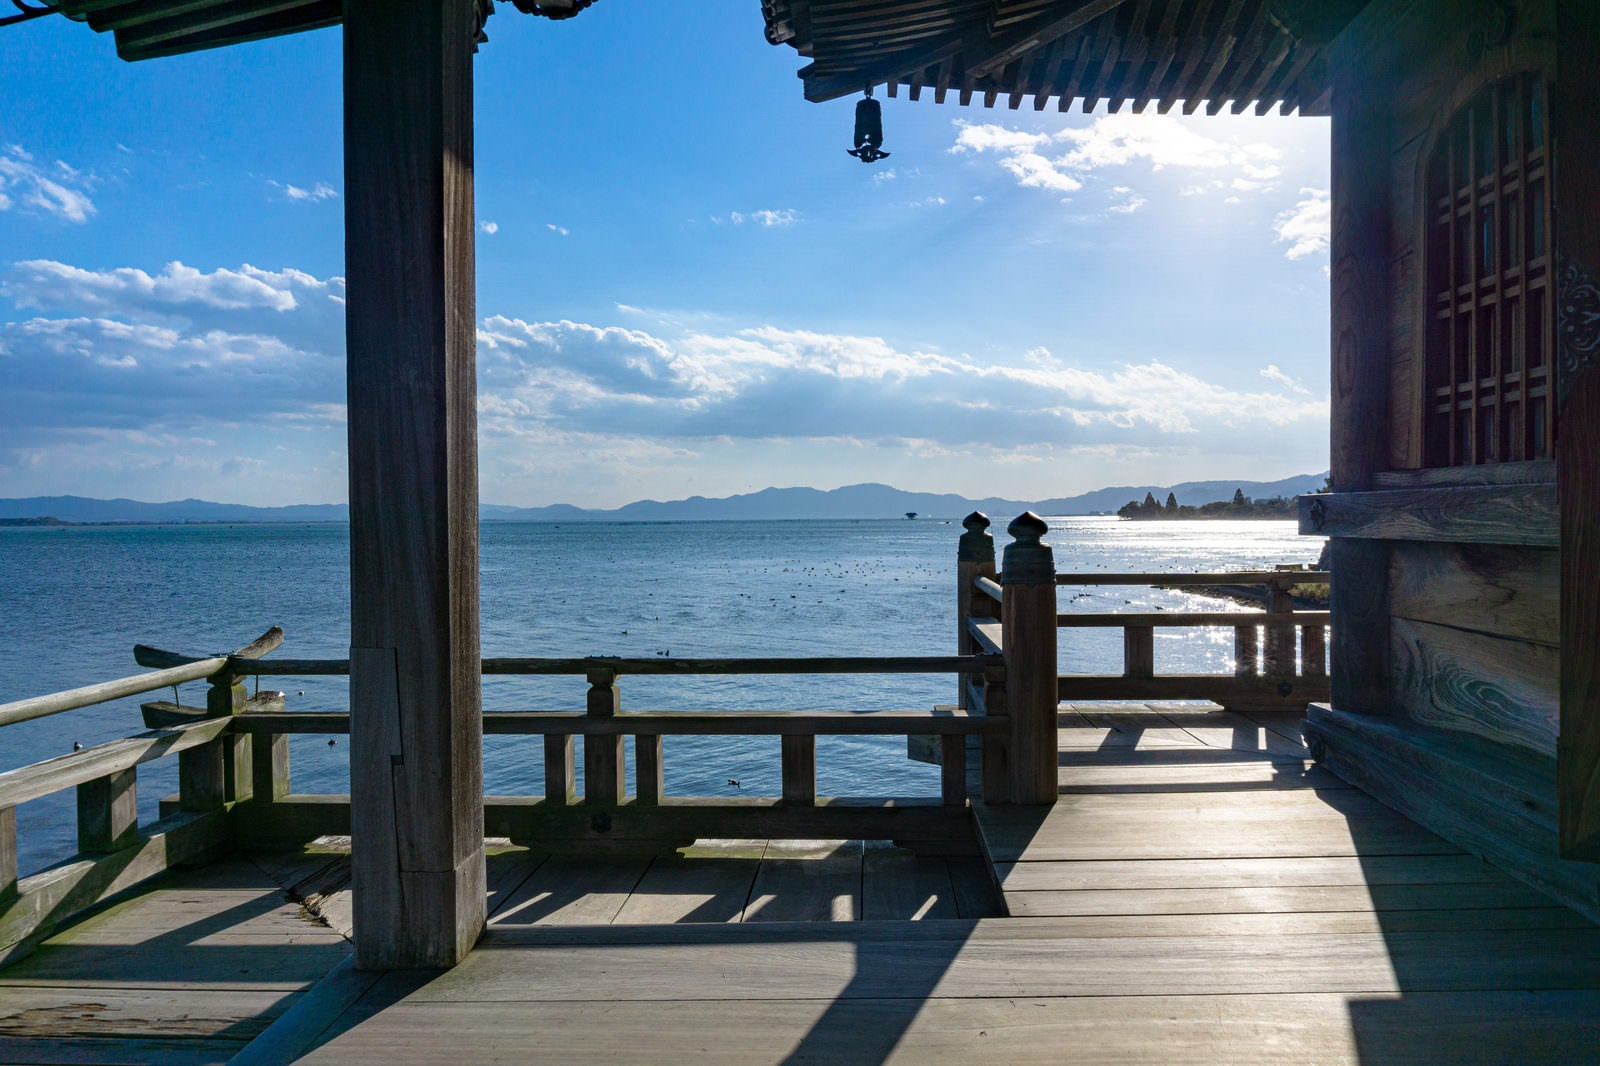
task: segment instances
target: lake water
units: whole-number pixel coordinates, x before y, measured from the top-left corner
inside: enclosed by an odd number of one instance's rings
[[[955,653],[954,574],[959,521],[902,520],[636,523],[484,523],[481,540],[484,656],[690,656],[946,655]],[[0,528],[0,703],[136,673],[131,647],[139,642],[191,654],[220,653],[245,644],[274,624],[285,628],[284,656],[342,658],[348,654],[348,542],[344,524]],[[1050,519],[1058,570],[1081,572],[1228,570],[1315,562],[1323,541],[1296,535],[1294,522],[1131,522],[1096,517]],[[953,676],[622,678],[623,709],[893,709],[955,702]],[[671,737],[665,744],[666,790],[675,795],[775,795],[779,790],[778,739]],[[938,769],[906,760],[902,738],[819,738],[818,789],[824,795],[936,795]],[[139,731],[138,697],[0,729],[0,771]],[[18,808],[19,859],[25,873],[73,852],[75,800],[71,791]],[[486,789],[495,794],[542,794],[541,741],[536,737],[485,738]],[[1185,593],[1144,588],[1062,588],[1062,610],[1225,610],[1233,605]],[[1157,672],[1230,672],[1231,630],[1156,631]],[[485,710],[582,709],[583,678],[485,678]],[[292,740],[293,787],[302,792],[347,792],[346,741],[308,736]],[[1061,633],[1062,672],[1121,671],[1121,631],[1072,629]],[[276,678],[266,684],[287,690],[290,710],[346,710],[344,678]],[[139,768],[141,816],[152,819],[159,798],[176,790],[175,757]],[[184,686],[183,703],[203,703],[204,685]]]

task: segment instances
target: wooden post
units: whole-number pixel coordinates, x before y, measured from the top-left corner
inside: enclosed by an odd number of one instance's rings
[[[605,735],[589,734],[584,737],[584,803],[592,805],[619,805],[625,797],[624,752],[625,738],[618,734]],[[614,717],[621,706],[614,670],[601,669],[591,671],[587,674],[590,687],[587,696],[587,714],[596,717]]]
[[[643,805],[658,805],[664,794],[663,736],[657,734],[640,734],[635,736],[635,770],[637,802]]]
[[[133,842],[138,833],[138,819],[136,789],[136,769],[130,768],[77,786],[78,851],[86,853],[107,853],[119,850]]]
[[[781,757],[782,799],[785,804],[808,806],[814,805],[816,800],[816,779],[815,736],[811,734],[793,735],[784,734],[781,738]]]
[[[0,807],[0,904],[18,896],[18,873],[15,807]]]
[[[985,732],[981,741],[981,778],[982,798],[985,803],[1009,803],[1012,792],[1012,743],[1009,729],[1005,733]],[[983,714],[988,717],[1004,717],[1008,712],[1009,700],[1006,683],[1007,669],[1004,665],[986,670],[983,688]]]
[[[1600,15],[1591,0],[1556,0],[1557,77],[1551,87],[1550,109],[1555,247],[1558,253],[1556,353],[1558,410],[1556,458],[1560,522],[1560,720],[1558,746],[1559,835],[1562,858],[1600,863],[1600,462],[1600,320],[1595,317],[1600,301],[1600,102],[1594,89],[1600,76]]]
[[[234,742],[249,739],[229,734],[179,753],[179,792],[181,809],[187,811],[207,811],[220,807],[234,798],[238,790],[239,777],[238,748]],[[242,680],[229,668],[225,667],[209,678],[206,705],[208,718],[229,717],[243,708],[247,696]],[[248,776],[248,761],[245,772]]]
[[[941,766],[941,795],[943,803],[948,806],[964,806],[967,799],[967,767],[965,734],[949,734],[940,738]]]
[[[483,817],[476,416],[472,57],[479,28],[478,0],[348,0],[343,9],[347,360],[351,565],[351,782],[356,965],[363,969],[444,968],[462,960],[484,928],[486,904]]]
[[[1293,625],[1279,625],[1266,626],[1264,669],[1267,676],[1273,678],[1293,677],[1295,670],[1295,633]],[[1267,586],[1267,612],[1272,613],[1287,613],[1293,610],[1293,598],[1286,583],[1276,580]]]
[[[1234,627],[1235,643],[1235,676],[1242,678],[1258,676],[1258,634],[1257,627],[1253,625],[1240,625]]]
[[[1390,177],[1392,170],[1391,99],[1369,67],[1365,42],[1346,34],[1330,47],[1329,62],[1332,84],[1331,163],[1331,214],[1331,477],[1336,493],[1371,490],[1374,474],[1387,468],[1388,391],[1390,378]],[[1388,547],[1382,542],[1333,537],[1328,554],[1331,577],[1332,650],[1331,703],[1341,711],[1384,714],[1388,708],[1389,660]]]
[[[999,606],[974,588],[974,580],[979,577],[996,578],[994,540],[988,530],[991,524],[990,519],[982,512],[974,511],[963,520],[964,533],[959,537],[957,564],[957,612],[958,630],[957,655],[976,654],[980,649],[967,628],[970,617],[999,617]],[[968,710],[968,688],[975,675],[963,674],[958,677],[958,707]]]
[[[264,734],[253,738],[254,748],[252,755],[252,797],[255,801],[268,803],[280,801],[289,794],[291,786],[290,773],[290,737],[286,734]]]
[[[1041,540],[1049,526],[1031,510],[1016,518],[1007,528],[1014,541],[1005,548],[1001,577],[1004,598],[1002,608],[1006,674],[1007,710],[1010,720],[1013,803],[1025,804],[1054,804],[1059,793],[1058,722],[1057,606],[1053,551]]]
[[[571,734],[546,734],[544,741],[545,801],[553,806],[569,806],[576,802],[576,774],[574,740]]]
[[[1145,626],[1124,626],[1123,630],[1124,642],[1124,677],[1131,679],[1149,679],[1154,677],[1154,660],[1153,627]]]

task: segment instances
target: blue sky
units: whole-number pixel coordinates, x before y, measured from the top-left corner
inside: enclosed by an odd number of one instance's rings
[[[1328,436],[1328,123],[1323,119],[1086,114],[945,104],[884,98],[886,161],[866,167],[847,155],[854,102],[804,103],[794,50],[766,44],[757,0],[681,5],[604,0],[574,20],[550,24],[500,4],[477,60],[477,179],[481,498],[490,503],[614,505],[638,498],[730,494],[772,485],[886,482],[908,489],[1043,499],[1119,483],[1286,476],[1325,468]],[[345,500],[340,32],[335,29],[190,56],[127,65],[88,27],[52,17],[0,33],[0,497],[59,493],[274,504]]]

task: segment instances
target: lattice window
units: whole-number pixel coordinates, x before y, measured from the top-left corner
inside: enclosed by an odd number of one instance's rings
[[[1455,115],[1430,158],[1428,177],[1426,392],[1426,466],[1447,466],[1538,459],[1553,456],[1553,300],[1549,166],[1545,82],[1539,74],[1527,73],[1505,77],[1479,93]]]

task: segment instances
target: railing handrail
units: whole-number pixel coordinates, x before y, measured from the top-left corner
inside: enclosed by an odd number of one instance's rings
[[[1001,664],[992,656],[798,657],[695,658],[675,657],[486,658],[480,661],[483,676],[587,675],[601,670],[621,675],[750,675],[773,674],[910,674],[965,673]],[[255,661],[239,667],[240,674],[267,676],[333,676],[349,674],[348,659],[277,659]]]
[[[1285,569],[1286,570],[1191,573],[1178,572],[1114,573],[1097,574],[1083,573],[1056,573],[1056,585],[1141,585],[1150,586],[1229,585],[1321,584],[1330,582],[1330,573],[1326,571]]]
[[[210,718],[188,724],[143,732],[0,773],[0,808],[11,807],[117,773],[156,759],[210,742],[231,729],[231,718]]]
[[[140,674],[63,691],[0,704],[0,726],[34,719],[210,677],[227,666],[229,659],[226,655],[196,660],[183,665]]]
[[[780,735],[932,736],[980,734],[1005,728],[1006,718],[970,714],[964,711],[886,710],[835,710],[813,711],[740,709],[736,710],[657,710],[619,711],[613,716],[592,716],[583,711],[485,711],[481,716],[485,735],[696,735],[719,736]],[[349,732],[349,712],[246,712],[231,717],[237,731],[252,733],[293,734],[343,734]]]
[[[1063,628],[1188,627],[1219,627],[1281,625],[1328,625],[1331,620],[1331,612],[1324,610],[1309,610],[1282,612],[1243,610],[1231,612],[1070,612],[1057,614],[1057,626]]]

